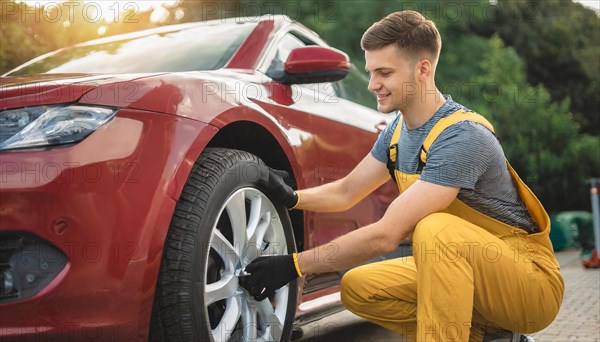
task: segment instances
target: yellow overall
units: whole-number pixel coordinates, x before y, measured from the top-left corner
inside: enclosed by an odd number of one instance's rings
[[[342,302],[351,311],[368,320],[416,341],[482,341],[484,335],[507,330],[523,333],[537,332],[548,326],[557,315],[563,298],[564,285],[549,237],[550,220],[542,205],[507,162],[506,164],[521,198],[541,232],[531,234],[478,212],[456,198],[445,211],[432,213],[417,223],[412,236],[413,256],[379,262],[355,268],[345,274],[341,283]],[[432,128],[423,145],[424,151],[428,151],[433,142],[444,129],[460,121],[472,121],[482,124],[493,132],[493,127],[486,119],[476,113],[460,110],[442,119]],[[419,178],[419,174],[405,174],[395,169],[395,178],[401,194]],[[398,142],[402,125],[400,121],[393,136],[391,145]],[[426,152],[421,152],[421,161],[426,163]],[[390,157],[395,161],[395,150]]]

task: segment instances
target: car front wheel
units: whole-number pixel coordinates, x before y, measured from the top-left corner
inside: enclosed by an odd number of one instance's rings
[[[221,148],[207,148],[194,166],[177,204],[166,240],[156,289],[151,328],[151,340],[174,341],[285,341],[289,340],[296,305],[297,285],[295,281],[277,291],[273,296],[258,303],[238,284],[238,276],[243,268],[258,256],[288,254],[296,251],[291,223],[286,209],[281,205],[272,202],[258,183],[259,176],[266,170],[265,164],[257,157],[247,152]]]

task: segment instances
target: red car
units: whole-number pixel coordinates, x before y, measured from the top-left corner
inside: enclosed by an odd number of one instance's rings
[[[271,299],[256,303],[238,284],[239,271],[259,254],[282,254],[313,247],[379,219],[397,191],[390,182],[345,213],[290,212],[271,200],[258,181],[268,167],[288,171],[299,188],[307,188],[342,178],[365,156],[390,117],[373,110],[376,98],[366,90],[367,80],[350,63],[346,54],[328,46],[313,32],[284,16],[267,17],[220,20],[163,27],[100,39],[51,52],[14,69],[0,78],[0,340],[73,341],[164,341],[289,340],[293,328],[341,309],[337,287],[342,273],[310,275],[279,290]],[[321,259],[336,258],[335,249]]]

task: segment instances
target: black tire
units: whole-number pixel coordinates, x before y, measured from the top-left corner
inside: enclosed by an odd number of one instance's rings
[[[221,258],[211,241],[220,233],[233,245],[234,226],[230,219],[230,207],[224,208],[225,201],[233,201],[234,196],[241,196],[245,204],[245,214],[250,216],[249,201],[244,197],[247,192],[255,196],[266,193],[258,184],[258,173],[266,171],[266,166],[258,157],[243,151],[221,148],[207,148],[197,160],[187,181],[175,209],[164,248],[155,295],[149,339],[156,341],[207,341],[220,340],[213,336],[212,329],[221,330],[214,325],[224,322],[227,305],[253,305],[244,308],[256,308],[256,302],[243,301],[247,293],[238,286],[234,299],[215,302],[207,306],[205,300],[206,285],[220,280],[233,279],[222,274],[227,268],[225,258]],[[291,222],[287,210],[281,205],[266,200],[264,205],[275,209],[279,219],[269,211],[262,216],[267,216],[268,225],[273,231],[261,239],[269,246],[271,242],[265,240],[271,234],[273,240],[285,236],[285,244],[274,253],[291,253],[296,250]],[[277,298],[269,299],[282,317],[285,311],[285,319],[282,325],[277,327],[281,333],[280,341],[289,341],[296,307],[297,281],[293,281]],[[240,318],[229,341],[239,341],[245,332]],[[244,264],[253,258],[249,251]],[[262,320],[255,312],[254,317],[259,324]],[[287,296],[287,302],[280,299]],[[273,242],[274,246],[283,244]]]

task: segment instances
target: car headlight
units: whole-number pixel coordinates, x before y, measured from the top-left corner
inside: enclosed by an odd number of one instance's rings
[[[42,106],[8,110],[0,112],[0,150],[4,150],[47,146],[79,142],[92,133],[115,115],[116,110],[111,108],[73,105],[69,106]]]

